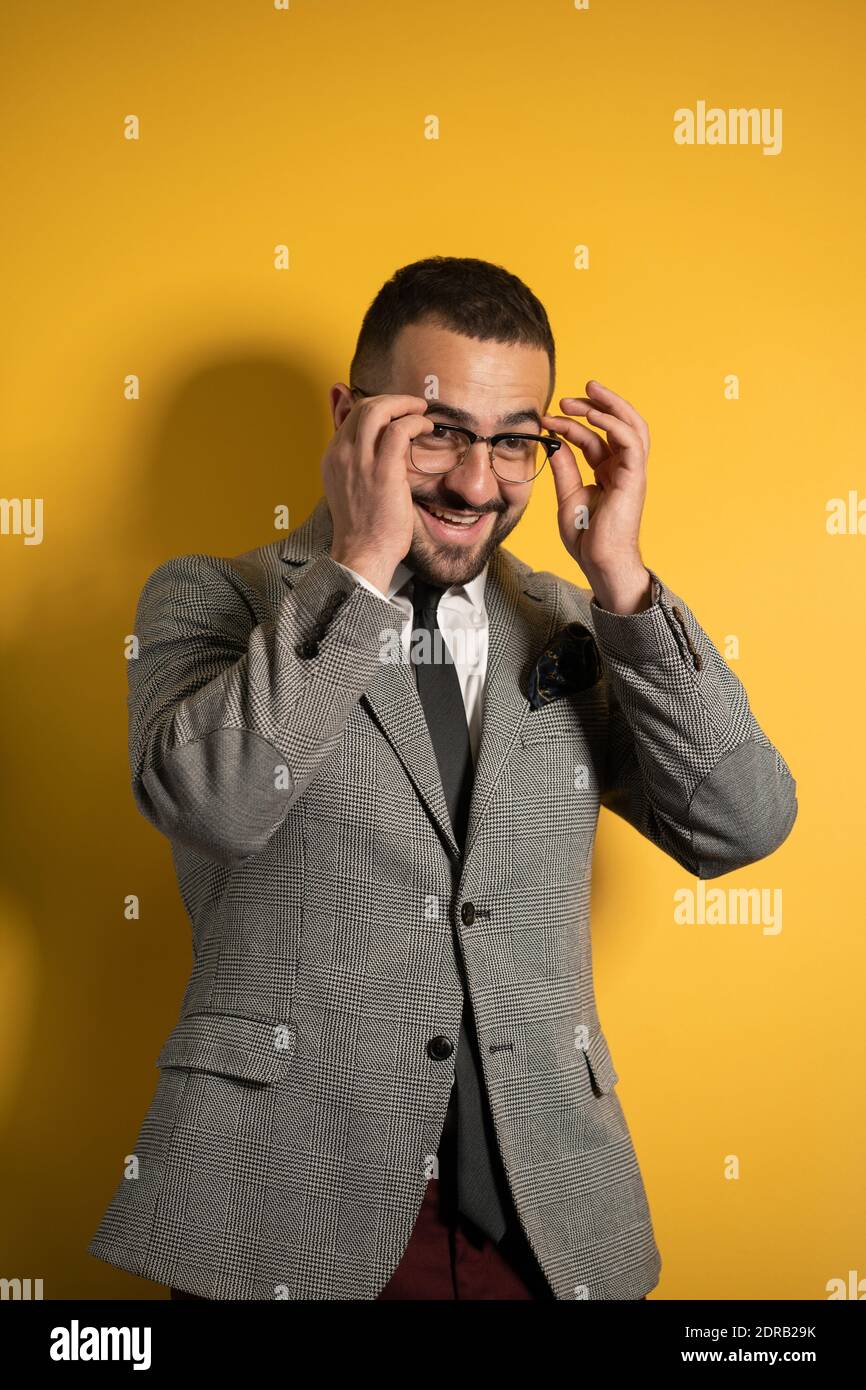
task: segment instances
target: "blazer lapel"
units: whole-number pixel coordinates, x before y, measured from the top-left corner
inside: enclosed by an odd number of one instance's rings
[[[471,854],[490,806],[495,787],[531,707],[527,691],[528,675],[539,654],[551,637],[556,616],[555,580],[550,576],[532,572],[499,546],[490,557],[485,596],[489,624],[488,655],[481,732],[467,832],[466,859]]]
[[[484,592],[489,624],[488,653],[481,733],[467,833],[466,858],[477,839],[497,781],[531,706],[525,689],[530,668],[550,637],[555,617],[555,593],[552,578],[527,571],[514,557],[499,547],[491,554]],[[411,666],[382,661],[361,701],[381,727],[455,860],[459,858],[433,747]],[[285,581],[292,585],[319,553],[329,548],[332,535],[330,513],[323,497],[305,522],[288,536],[281,547]]]
[[[454,858],[460,857],[454,837],[437,763],[426,720],[411,668],[400,663],[380,662],[361,701],[379,725],[394,749],[411,781]],[[332,538],[332,523],[326,499],[322,498],[305,521],[285,539],[281,548],[284,581],[292,585],[301,577],[305,569],[319,554],[329,549]]]

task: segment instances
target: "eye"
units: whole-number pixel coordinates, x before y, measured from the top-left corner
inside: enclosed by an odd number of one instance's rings
[[[433,428],[429,431],[414,437],[412,446],[418,453],[429,452],[453,453],[458,447],[457,443],[459,436],[453,432],[446,426],[438,422],[431,421]]]
[[[518,453],[530,451],[536,447],[537,441],[524,436],[504,436],[499,443],[499,448],[509,453]]]

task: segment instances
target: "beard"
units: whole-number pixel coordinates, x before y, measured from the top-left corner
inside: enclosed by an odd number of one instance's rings
[[[416,518],[413,540],[404,562],[419,577],[429,583],[450,585],[467,583],[482,571],[494,550],[502,543],[515,527],[523,514],[525,507],[518,510],[509,508],[498,511],[490,528],[489,535],[472,546],[436,541],[428,534],[420,517]],[[437,506],[461,508],[466,505],[462,498],[450,503],[431,498]]]

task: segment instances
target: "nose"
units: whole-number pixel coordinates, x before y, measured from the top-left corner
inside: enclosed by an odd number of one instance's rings
[[[463,497],[467,505],[479,507],[488,502],[495,496],[501,497],[498,478],[491,468],[489,447],[487,443],[479,440],[469,447],[460,465],[445,476],[445,484],[449,489]]]

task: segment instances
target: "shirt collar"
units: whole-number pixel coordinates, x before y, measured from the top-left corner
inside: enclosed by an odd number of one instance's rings
[[[453,596],[464,596],[473,608],[480,613],[484,613],[484,591],[489,567],[486,563],[481,572],[465,584],[453,584],[443,593],[443,599]],[[399,592],[405,589],[414,576],[413,571],[402,561],[397,565],[389,585],[385,591],[386,597],[390,600]]]

